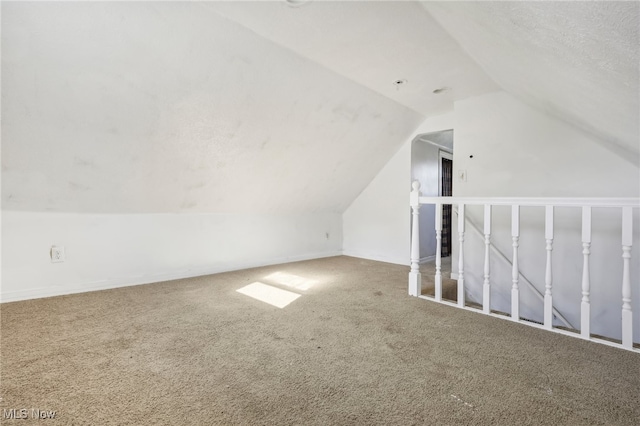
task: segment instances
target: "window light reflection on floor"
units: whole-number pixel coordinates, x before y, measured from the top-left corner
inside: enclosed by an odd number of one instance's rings
[[[317,281],[308,279],[303,277],[288,273],[279,271],[266,276],[264,279],[282,285],[304,291],[304,290],[308,290],[315,285]]]
[[[281,289],[259,282],[254,282],[235,291],[261,301],[270,304],[279,308],[284,308],[292,302],[296,300],[301,295],[285,290]]]

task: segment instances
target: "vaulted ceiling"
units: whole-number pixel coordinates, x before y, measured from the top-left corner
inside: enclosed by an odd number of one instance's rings
[[[285,2],[2,2],[2,209],[115,213],[160,212],[223,212],[343,211],[425,117],[451,111],[454,101],[501,89],[600,138],[605,145],[622,155],[638,155],[638,3],[588,3],[583,8],[566,3],[330,2],[316,0],[295,8]]]
[[[593,135],[610,150],[638,164],[640,151],[640,88],[640,2],[525,1],[521,2],[422,2],[423,6],[502,89],[518,97],[526,103],[563,120]]]
[[[500,89],[418,2],[404,1],[352,2],[314,1],[299,7],[288,7],[286,2],[260,2],[209,2],[205,5],[222,16],[240,24],[261,36],[382,95],[399,103],[425,116],[440,114],[452,110],[452,101]],[[438,89],[446,89],[438,94],[432,92]],[[398,80],[403,81],[400,85],[393,84]]]

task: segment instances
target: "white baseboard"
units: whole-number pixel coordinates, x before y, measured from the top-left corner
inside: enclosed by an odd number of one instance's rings
[[[458,280],[458,273],[451,272],[453,273],[450,274],[450,278],[453,280]]]
[[[303,255],[291,256],[276,258],[259,262],[244,262],[208,268],[191,269],[166,273],[128,277],[90,282],[68,287],[64,286],[38,288],[0,293],[0,303],[5,303],[33,299],[81,293],[154,283],[214,274],[258,267],[337,256],[343,255],[340,250]]]
[[[391,256],[381,255],[378,254],[355,250],[343,250],[342,255],[376,261],[377,261],[407,266],[410,266],[410,262],[409,259]]]
[[[434,254],[433,256],[429,256],[421,258],[420,257],[419,264],[421,264],[426,263],[432,261],[434,261],[436,257]]]

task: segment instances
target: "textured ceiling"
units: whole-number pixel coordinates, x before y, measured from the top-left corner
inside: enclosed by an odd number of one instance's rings
[[[343,211],[426,116],[452,111],[454,101],[501,89],[598,137],[606,147],[637,163],[638,149],[638,2],[327,2],[317,0],[297,8],[279,2],[2,2],[2,208],[18,210],[93,212],[230,212]],[[408,82],[399,87],[392,83],[400,78]],[[450,88],[437,95],[432,90]]]
[[[424,118],[418,113],[268,40],[204,7],[202,3],[161,2],[28,2],[2,4],[2,208],[14,210],[125,213],[158,212],[260,212],[265,213],[343,211]]]
[[[526,103],[574,125],[594,135],[609,149],[637,164],[640,151],[639,122],[640,2],[526,2],[422,2],[425,8],[487,73],[500,86]]]
[[[454,100],[498,89],[418,3],[316,2],[296,9],[281,2],[38,3],[4,3],[2,17],[3,209],[96,212],[222,212],[343,211],[426,116],[452,110]],[[452,89],[437,96],[431,91],[444,86]],[[401,88],[393,85],[394,79],[408,80]]]

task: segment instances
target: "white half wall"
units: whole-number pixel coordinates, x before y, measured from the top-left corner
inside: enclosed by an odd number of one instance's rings
[[[343,251],[345,255],[405,265],[409,265],[410,256],[410,220],[409,193],[411,189],[411,143],[417,135],[453,128],[453,113],[427,118],[405,141],[399,150],[346,210],[343,215]]]
[[[2,286],[0,290],[0,301],[5,302],[156,282],[273,264],[337,255],[341,255],[342,227],[340,214],[330,213],[278,216],[239,214],[121,214],[115,215],[2,211]],[[65,246],[66,262],[52,263],[48,252],[52,245]]]

